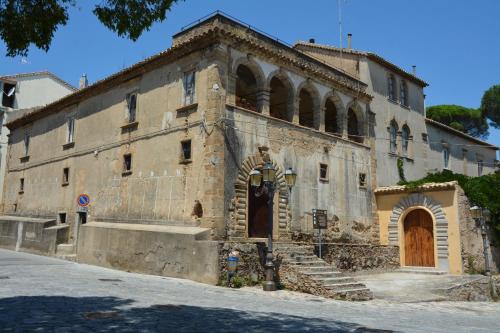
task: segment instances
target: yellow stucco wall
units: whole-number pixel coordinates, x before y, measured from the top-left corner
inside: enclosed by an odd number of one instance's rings
[[[461,247],[458,214],[457,195],[455,189],[448,190],[428,191],[421,193],[440,204],[448,222],[448,235],[449,273],[454,274],[462,274],[463,270],[462,268]],[[380,243],[383,245],[389,245],[389,223],[394,207],[403,199],[412,193],[400,193],[388,194],[380,193],[376,195],[377,205],[377,210],[380,226]],[[398,222],[398,240],[400,249],[401,261],[403,267],[405,262],[404,253],[404,238],[402,224],[406,215],[412,210],[420,208],[424,209],[432,215],[434,227],[434,248],[436,268],[443,269],[438,267],[436,229],[436,219],[429,209],[419,206],[415,206],[406,209],[401,215]]]

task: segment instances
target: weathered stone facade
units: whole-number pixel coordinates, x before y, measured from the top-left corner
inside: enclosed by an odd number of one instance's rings
[[[424,89],[428,84],[416,75],[416,70],[409,72],[393,64],[376,54],[352,49],[341,49],[336,47],[314,43],[298,42],[294,47],[333,66],[342,68],[368,85],[366,92],[373,96],[370,106],[374,125],[374,152],[377,161],[376,174],[376,186],[388,186],[396,184],[400,179],[397,163],[401,160],[404,166],[404,174],[407,180],[419,179],[431,173],[447,169],[470,176],[475,176],[494,172],[498,167],[496,151],[498,147],[472,137],[426,117]],[[448,152],[448,163],[444,161],[444,149]],[[394,124],[394,135],[391,139],[391,128]]]
[[[187,267],[180,259],[170,263],[166,252],[179,250],[178,257],[196,261],[186,245],[159,247],[154,244],[179,240],[189,227],[193,234],[204,234],[204,241],[261,242],[267,233],[267,192],[250,187],[249,174],[269,161],[277,172],[276,190],[273,199],[273,239],[290,242],[294,234],[312,240],[312,209],[326,209],[329,225],[326,241],[347,243],[348,270],[390,268],[395,265],[394,250],[400,238],[394,234],[394,222],[402,210],[419,204],[436,214],[439,260],[448,259],[447,220],[435,202],[422,195],[416,195],[395,204],[394,217],[378,215],[379,206],[374,194],[379,173],[391,172],[383,162],[385,154],[379,150],[380,128],[376,127],[378,113],[367,83],[352,75],[218,14],[175,35],[172,48],[37,110],[20,115],[8,123],[11,132],[8,166],[4,191],[4,213],[10,215],[48,217],[71,227],[64,245],[78,245],[78,260],[131,270],[131,262],[138,270],[214,282],[218,279],[219,267],[193,278],[204,266]],[[338,254],[343,244],[330,246],[327,256],[334,264],[344,265]],[[214,262],[214,244],[193,242],[195,246]],[[289,167],[297,172],[297,182],[292,189],[285,184],[284,173]],[[77,207],[76,199],[82,192],[90,196],[90,205],[84,209]],[[421,94],[411,94],[411,108],[422,113]],[[249,274],[260,275],[255,258],[247,260]],[[215,260],[222,268],[228,248],[224,244]],[[67,117],[75,118],[74,134],[68,142]],[[156,225],[175,228],[162,229],[163,236],[150,234]],[[249,258],[255,255],[255,247],[241,246]],[[139,239],[152,240],[152,244],[140,244]],[[120,251],[118,246],[129,246],[128,251]],[[372,262],[368,256],[383,257]],[[107,242],[107,237],[120,239]],[[378,244],[391,246],[384,249]]]
[[[356,272],[365,271],[391,271],[400,268],[399,247],[395,246],[387,246],[367,244],[325,243],[322,248],[322,258],[326,261],[330,263],[335,267],[342,271]]]

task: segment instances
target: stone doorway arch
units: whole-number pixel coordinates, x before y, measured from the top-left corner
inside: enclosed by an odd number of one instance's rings
[[[400,246],[400,250],[402,252],[400,235],[404,235],[404,218],[409,212],[418,208],[422,208],[429,212],[434,222],[434,240],[437,250],[438,265],[437,266],[440,270],[449,271],[448,227],[448,221],[441,205],[431,198],[421,193],[414,193],[403,198],[394,207],[390,219],[388,229],[388,237],[390,245]]]
[[[235,239],[248,238],[248,230],[249,184],[249,175],[252,170],[262,168],[265,162],[270,161],[276,170],[277,184],[274,199],[274,204],[278,217],[274,219],[274,225],[277,225],[278,235],[274,235],[281,239],[289,239],[290,222],[291,218],[290,210],[288,205],[289,201],[289,194],[282,168],[274,161],[270,159],[266,151],[262,153],[250,156],[242,163],[235,185],[235,196],[233,199],[234,213],[230,219],[229,230],[228,234],[230,239]]]

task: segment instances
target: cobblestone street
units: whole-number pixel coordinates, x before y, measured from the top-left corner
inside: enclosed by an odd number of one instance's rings
[[[500,303],[453,303],[449,302],[399,303],[378,300],[357,303],[336,301],[285,291],[265,293],[258,288],[231,289],[209,286],[185,280],[135,274],[117,271],[22,253],[0,250],[0,332],[247,332],[392,332],[498,332],[500,325]]]

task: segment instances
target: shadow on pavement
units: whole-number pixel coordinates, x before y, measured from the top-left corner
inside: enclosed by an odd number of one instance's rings
[[[131,307],[133,300],[110,297],[86,297],[38,296],[28,297],[23,296],[0,299],[0,332],[140,332],[323,332],[393,332],[391,331],[372,329],[352,323],[271,313],[244,311],[222,308],[215,308],[169,304],[160,304],[147,307]]]

